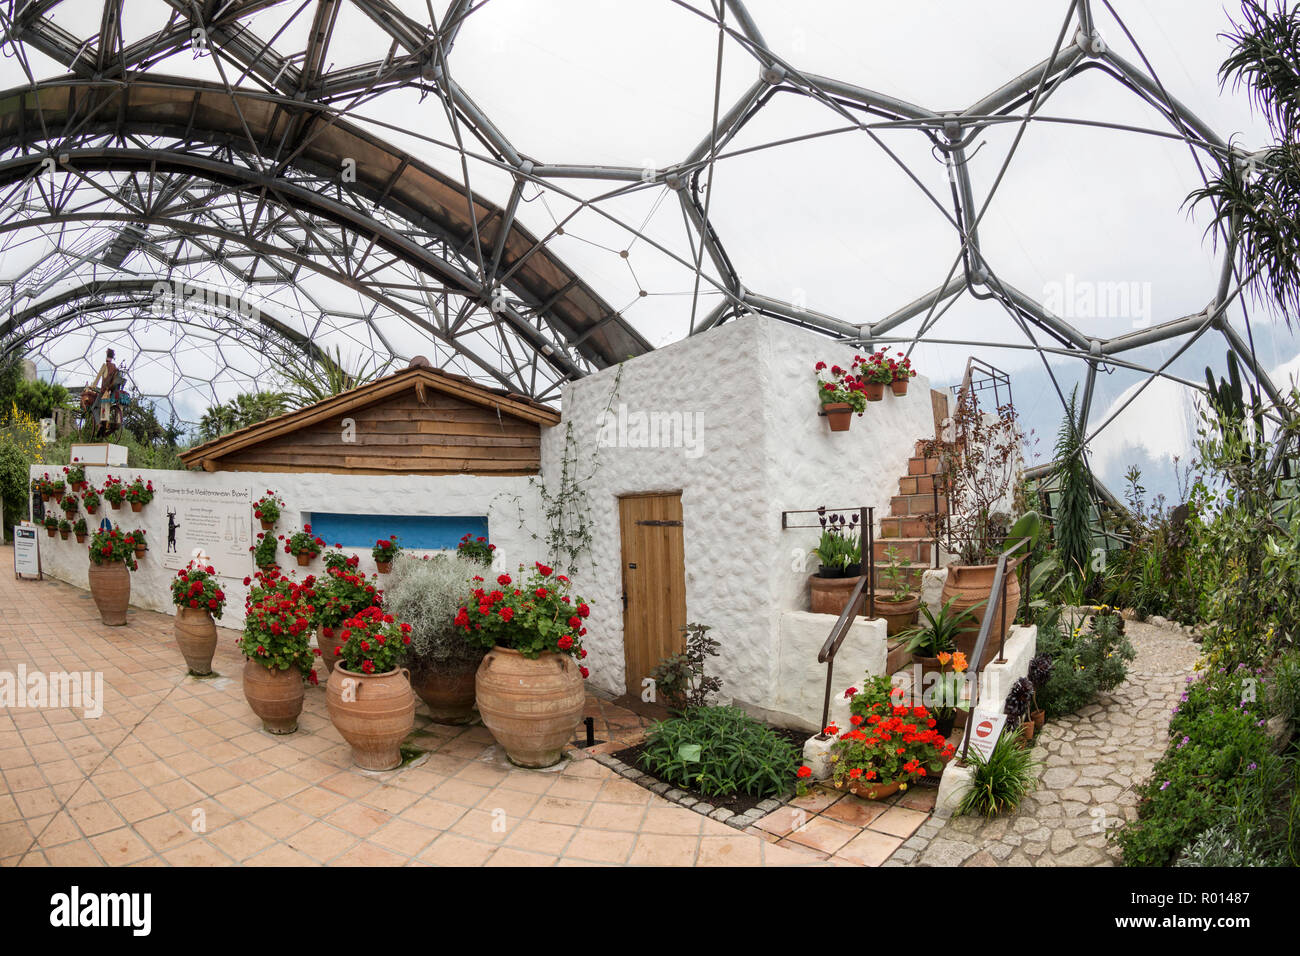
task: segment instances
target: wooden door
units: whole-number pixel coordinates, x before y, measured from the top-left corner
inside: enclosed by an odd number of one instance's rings
[[[620,499],[620,513],[624,607],[624,638],[627,693],[639,698],[643,689],[642,680],[650,675],[662,658],[681,651],[685,645],[681,629],[686,623],[686,607],[683,530],[681,495],[677,493],[626,496]]]

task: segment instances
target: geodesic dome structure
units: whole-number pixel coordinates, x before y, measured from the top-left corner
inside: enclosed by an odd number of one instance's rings
[[[1039,398],[1063,399],[1077,383],[1087,419],[1101,376],[1119,375],[1125,394],[1089,431],[1101,431],[1154,381],[1199,386],[1206,339],[1221,335],[1270,397],[1279,395],[1251,332],[1231,237],[1186,214],[1182,199],[1222,164],[1249,160],[1218,128],[1260,136],[1241,100],[1216,91],[1222,12],[1194,19],[1181,3],[1081,0],[998,5],[826,3],[809,10],[777,0],[639,0],[635,3],[438,0],[103,0],[26,0],[3,14],[0,110],[0,300],[4,348],[36,355],[69,384],[90,378],[106,344],[130,354],[135,384],[193,422],[209,402],[270,382],[286,350],[336,349],[353,365],[426,354],[435,365],[547,401],[565,381],[755,311],[857,343],[908,350],[951,381],[972,351],[1037,370]],[[1152,285],[1143,308],[1097,305]],[[1121,210],[1126,234],[1106,236],[1106,213]]]

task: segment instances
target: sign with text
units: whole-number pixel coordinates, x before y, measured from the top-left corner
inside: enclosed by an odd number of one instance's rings
[[[41,572],[39,560],[39,541],[36,528],[31,526],[17,525],[13,527],[14,555],[14,567],[16,575],[30,574],[39,576]]]
[[[1006,714],[995,714],[976,709],[970,718],[972,725],[969,741],[970,748],[978,752],[985,761],[989,758],[1006,722]]]
[[[163,563],[166,568],[178,570],[190,562],[194,549],[201,548],[211,561],[217,572],[224,577],[241,578],[248,574],[250,545],[254,544],[251,522],[251,492],[249,488],[207,488],[171,485],[164,482],[159,489],[156,507],[162,506],[168,521]],[[160,542],[151,542],[151,550],[157,553]]]

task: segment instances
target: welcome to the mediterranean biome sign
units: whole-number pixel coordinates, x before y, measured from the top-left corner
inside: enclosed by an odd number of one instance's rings
[[[164,567],[180,569],[189,562],[195,548],[202,548],[212,562],[218,574],[228,577],[241,578],[247,574],[250,562],[249,547],[254,543],[251,512],[252,496],[249,488],[210,488],[163,483],[159,490],[157,503],[162,505],[168,521],[166,542],[150,540],[150,548],[154,553],[164,551]]]

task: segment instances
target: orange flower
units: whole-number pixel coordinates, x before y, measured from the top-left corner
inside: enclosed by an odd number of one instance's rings
[[[953,657],[953,669],[957,672],[964,672],[968,666],[968,662],[966,656],[961,652],[956,652]]]
[[[937,655],[937,658],[940,664],[946,666],[952,658],[952,655],[947,652],[942,652]]]

